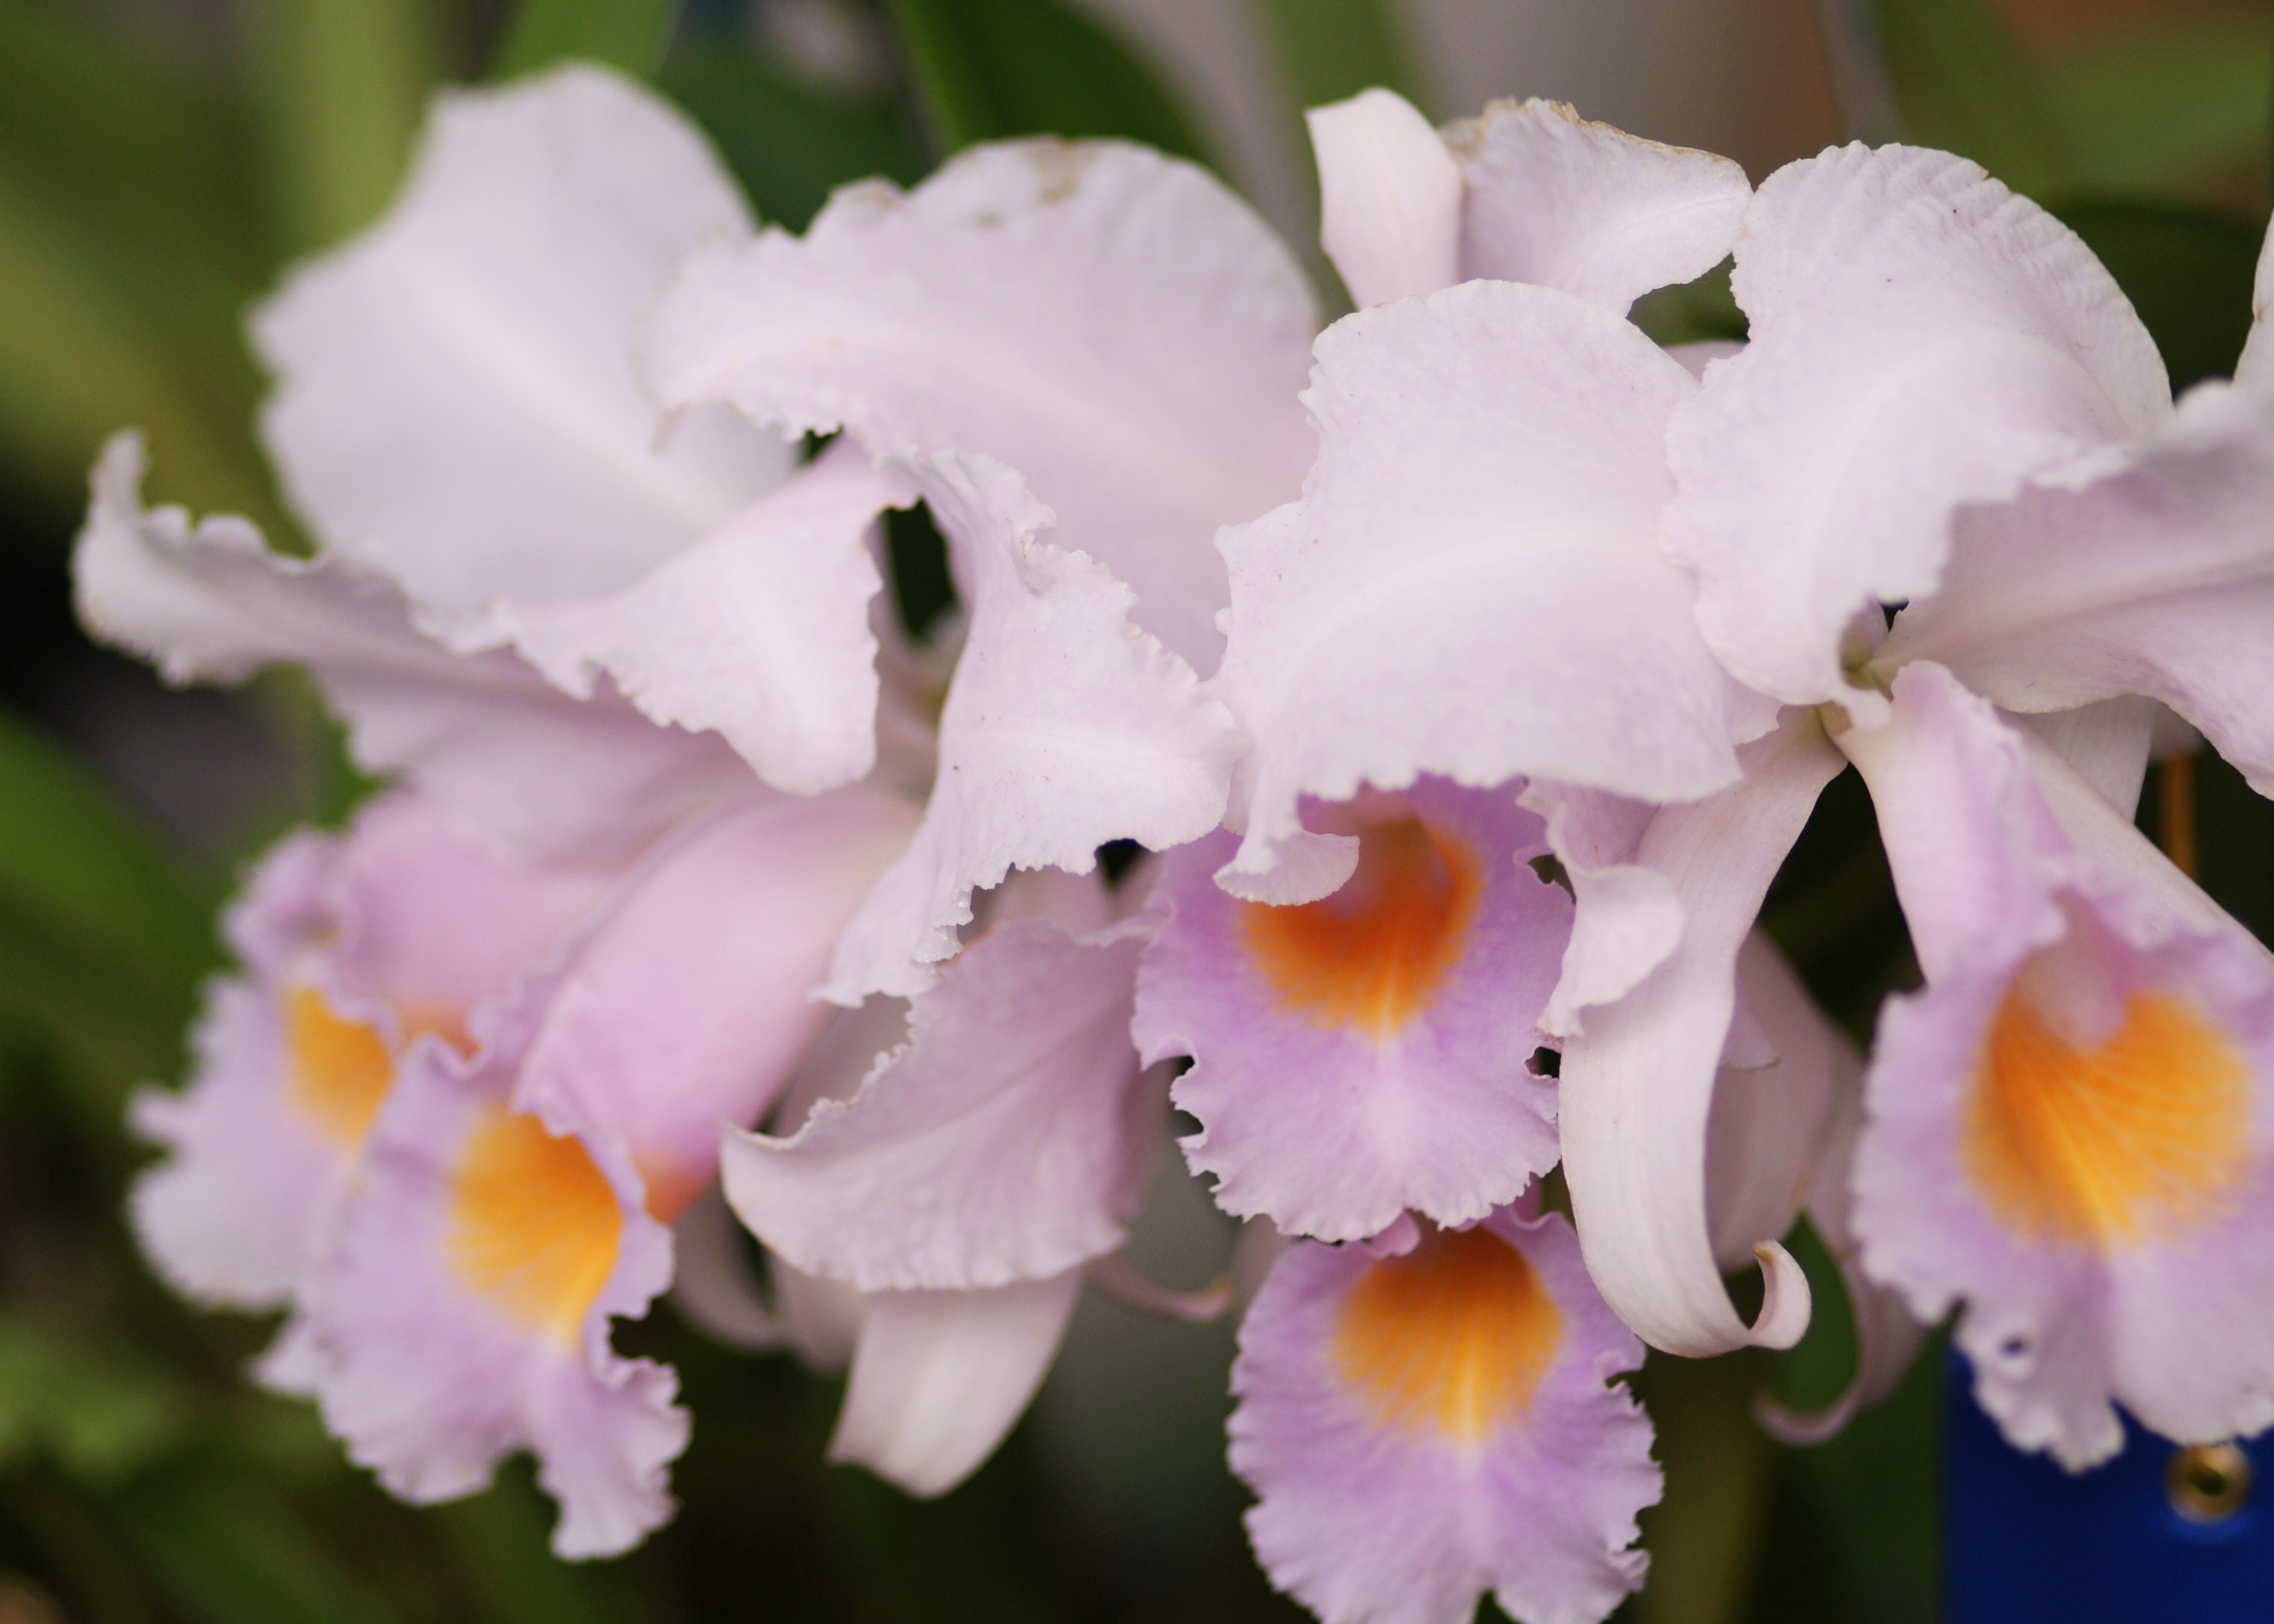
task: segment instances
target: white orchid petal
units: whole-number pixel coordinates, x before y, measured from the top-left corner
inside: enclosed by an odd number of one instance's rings
[[[1345,101],[1308,110],[1306,117],[1320,177],[1321,244],[1359,307],[1429,294],[1458,280],[1463,192],[1462,173],[1434,128],[1412,104],[1393,92],[1375,87]]]
[[[2159,718],[2172,714],[2156,703],[2141,695],[2124,695],[2061,711],[2017,716],[2014,719],[2038,738],[2090,784],[2113,808],[2127,816],[2135,815]]]
[[[1926,659],[1946,665],[1969,688],[2014,711],[2061,710],[2132,692],[2161,700],[2197,727],[2263,792],[2274,792],[2274,709],[2263,698],[2274,687],[2274,395],[2211,383],[2188,392],[2171,427],[2109,474],[2080,488],[2031,488],[2009,503],[1962,511],[1943,590],[1902,613],[1879,659]]]
[[[1800,715],[1743,751],[1744,778],[1716,797],[1658,812],[1640,841],[1636,861],[1666,876],[1684,906],[1683,936],[1675,952],[1621,1002],[1588,1012],[1584,1034],[1565,1044],[1558,1090],[1565,1172],[1587,1264],[1607,1301],[1645,1341],[1671,1352],[1698,1356],[1796,1336],[1807,1316],[1805,1278],[1773,1243],[1758,1249],[1772,1290],[1754,1327],[1739,1320],[1724,1290],[1708,1234],[1706,1133],[1716,1075],[1736,1002],[1737,958],[1771,879],[1841,761],[1811,716]]]
[[[247,522],[225,515],[193,526],[177,507],[144,512],[139,494],[144,456],[139,437],[121,434],[108,446],[94,472],[93,505],[74,555],[75,591],[81,620],[97,635],[151,659],[169,682],[235,683],[269,664],[305,664],[347,725],[357,763],[372,773],[403,773],[476,831],[536,854],[578,859],[626,856],[693,808],[749,783],[747,771],[719,741],[656,727],[611,692],[583,703],[556,690],[507,653],[456,657],[413,630],[405,601],[392,585],[342,561],[307,562],[272,553]]]
[[[1182,660],[1131,624],[1132,592],[1097,562],[1037,538],[1052,518],[1010,470],[983,457],[947,453],[915,466],[915,476],[964,562],[971,628],[940,718],[939,767],[924,822],[907,850],[878,883],[841,939],[825,996],[848,1004],[874,991],[912,996],[937,979],[936,964],[954,953],[974,891],[998,883],[1013,867],[1088,872],[1099,846],[1120,838],[1163,850],[1211,831],[1223,816],[1237,740],[1230,718]]]
[[[1700,395],[1675,417],[1668,442],[1681,492],[1668,515],[1669,543],[1699,574],[1699,621],[1714,650],[1743,681],[1792,703],[1841,699],[1864,718],[1881,703],[1843,680],[1841,636],[1852,616],[1873,604],[1920,600],[1935,590],[1949,552],[1949,518],[1963,502],[2007,498],[2031,477],[2157,429],[2170,415],[2168,382],[2154,345],[2115,282],[2069,229],[1961,159],[1914,148],[1849,147],[1781,169],[1755,196],[1737,248],[1733,288],[1751,324],[1746,350],[1716,365]]]
[[[1725,1052],[1709,1115],[1706,1136],[1706,1189],[1709,1227],[1717,1263],[1725,1272],[1743,1266],[1758,1243],[1784,1237],[1800,1211],[1831,1128],[1838,1089],[1855,1086],[1861,1070],[1776,950],[1757,929],[1740,949],[1737,966],[1741,1019],[1749,1011],[1770,1054],[1766,1064],[1740,1068]]]
[[[1073,1307],[1082,1272],[1077,1268],[1058,1277],[984,1290],[889,1292],[870,1297],[864,1312],[842,1410],[827,1452],[832,1461],[863,1464],[913,1494],[931,1497],[955,1486],[990,1455],[1030,1402],[1050,1363]]]
[[[1054,1275],[1119,1246],[1138,1194],[1159,1092],[1143,1090],[1129,1034],[1139,942],[1126,932],[1085,942],[1043,921],[1017,920],[1000,924],[956,958],[936,986],[912,1004],[909,1044],[885,1059],[849,1102],[822,1101],[792,1138],[731,1133],[722,1146],[722,1177],[733,1208],[763,1243],[802,1270],[846,1280],[863,1290],[990,1287]]]
[[[1466,182],[1459,275],[1521,282],[1555,288],[1623,316],[1641,294],[1703,274],[1729,253],[1751,191],[1742,167],[1724,157],[1650,141],[1580,117],[1565,103],[1536,100],[1494,102],[1480,117],[1452,125],[1445,133]]]
[[[659,417],[636,385],[630,352],[638,317],[689,252],[712,240],[746,238],[751,228],[736,187],[693,126],[653,94],[593,67],[574,66],[500,89],[443,93],[400,199],[371,231],[297,271],[253,319],[255,342],[279,382],[262,422],[290,497],[328,550],[391,575],[422,607],[467,613],[499,599],[562,601],[619,589],[787,476],[793,448],[722,414],[656,444]]]
[[[792,431],[845,429],[879,456],[921,455],[953,447],[991,456],[1019,470],[1061,518],[1065,545],[1086,553],[1135,590],[1140,624],[1204,670],[1222,645],[1213,622],[1225,590],[1213,532],[1294,495],[1309,451],[1295,399],[1307,365],[1316,307],[1297,265],[1246,206],[1201,170],[1132,146],[1032,140],[972,148],[909,194],[878,183],[841,190],[802,240],[778,232],[697,258],[660,309],[645,360],[659,399],[674,407],[724,399],[761,422]]]
[[[1304,500],[1223,538],[1233,579],[1229,652],[1217,686],[1255,741],[1240,874],[1268,873],[1275,845],[1297,832],[1299,798],[1347,799],[1363,782],[1395,789],[1429,771],[1480,788],[1532,774],[1660,799],[1708,793],[1734,778],[1732,688],[1696,633],[1690,583],[1660,553],[1657,526],[1670,488],[1662,450],[1666,419],[1697,384],[1631,325],[1554,290],[1474,282],[1347,318],[1321,335],[1309,404],[1321,442]]]
[[[767,782],[793,793],[817,793],[863,778],[876,762],[877,643],[867,610],[882,583],[867,537],[877,512],[914,502],[915,491],[898,471],[875,468],[856,447],[841,443],[788,482],[618,595],[559,605],[501,604],[483,623],[568,691],[585,695],[602,672],[652,720],[697,732],[716,729]]]

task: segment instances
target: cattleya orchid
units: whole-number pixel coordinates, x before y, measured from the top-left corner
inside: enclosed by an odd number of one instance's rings
[[[1084,1280],[1195,1317],[1231,1293],[1166,1294],[1115,1267],[1171,1102],[1194,1120],[1186,1161],[1277,1252],[1240,1325],[1229,1452],[1270,1578],[1327,1620],[1446,1624],[1489,1592],[1521,1620],[1597,1620],[1642,1582],[1636,1516],[1660,1492],[1648,1420],[1619,1380],[1643,1354],[1790,1345],[1809,1319],[1808,1281],[1778,1242],[1805,1209],[1849,1285],[1863,1357],[1847,1395],[1777,1430],[1817,1438],[1882,1392],[1953,1305],[1986,1404],[2016,1440],[2081,1465],[2116,1447],[2115,1402],[2178,1439],[2217,1439],[2274,1421],[2274,1370],[2214,1316],[2264,1291],[2274,962],[2130,826],[2161,705],[2274,789],[2257,515],[2274,490],[2274,340],[2178,404],[2129,305],[2065,229],[1955,160],[1900,149],[1834,151],[1751,188],[1736,165],[1517,102],[1441,131],[1386,91],[1314,112],[1326,249],[1358,309],[1326,328],[1294,255],[1203,170],[1126,144],[1028,139],[970,148],[916,188],[844,187],[802,235],[761,229],[685,121],[613,75],[576,68],[440,102],[403,197],[367,234],[294,273],[252,327],[276,382],[261,428],[316,556],[286,558],[241,521],[142,508],[138,440],[105,451],[76,566],[84,619],[182,682],[304,665],[386,788],[340,834],[297,834],[260,864],[227,926],[242,968],[214,984],[187,1091],[142,1096],[136,1122],[172,1153],[137,1187],[137,1226],[162,1272],[202,1301],[290,1311],[261,1376],[313,1396],[356,1457],[413,1500],[466,1493],[521,1447],[561,1507],[561,1554],[621,1552],[670,1515],[666,1473],[689,1435],[672,1372],[610,1345],[662,1292],[727,1341],[850,1365],[832,1455],[933,1494],[991,1452],[1041,1383]],[[1755,923],[1823,786],[1852,763],[1869,785],[1926,985],[1888,1006],[1867,1068]],[[884,590],[878,516],[922,502],[941,530],[960,612],[915,643]],[[1635,299],[1734,256],[1749,344],[1666,350],[1627,318]],[[1748,1322],[1721,1278],[1753,1259],[1766,1290]],[[733,1219],[763,1243],[770,1292],[743,1272]],[[1098,858],[1116,840],[1147,849],[1115,883]]]
[[[698,1320],[855,1363],[839,1451],[936,1489],[971,1469],[1022,1410],[1056,1343],[1086,1252],[1045,1291],[857,1299],[778,1269],[779,1323],[734,1279],[714,1233],[718,1132],[847,1087],[890,1039],[893,1019],[812,1003],[843,925],[919,830],[937,689],[924,653],[870,628],[873,515],[915,487],[847,447],[796,468],[779,440],[716,418],[658,449],[629,368],[637,312],[695,242],[746,229],[729,184],[675,115],[608,76],[575,69],[499,94],[445,97],[403,199],[370,234],[297,274],[255,324],[280,380],[264,426],[322,550],[312,562],[276,555],[243,523],[141,510],[136,442],[107,452],[76,565],[86,620],[179,680],[231,680],[277,660],[304,664],[345,719],[359,761],[403,780],[337,847],[307,837],[271,860],[238,917],[248,976],[217,987],[202,1071],[186,1097],[146,1103],[144,1123],[177,1150],[139,1198],[151,1250],[194,1295],[248,1306],[290,1300],[296,1312],[264,1374],[315,1395],[355,1455],[413,1500],[467,1492],[512,1448],[531,1447],[564,1511],[555,1546],[570,1556],[622,1550],[669,1514],[662,1472],[687,1436],[668,1372],[609,1350],[610,1319],[639,1314],[673,1279],[673,1223],[701,1272],[681,1294]],[[956,533],[1013,550],[1019,535],[976,505],[1010,475],[946,456],[920,470]],[[850,582],[851,625],[739,614]],[[1044,945],[1015,967],[1050,995],[1087,961],[1040,923]],[[976,590],[963,684],[983,695],[997,599]],[[234,1240],[288,1207],[293,1222],[241,1260]],[[1103,1086],[1134,1086],[1125,1012]],[[985,1072],[984,1029],[943,1063]],[[699,610],[720,612],[723,643],[688,635]],[[728,742],[795,790],[787,797],[756,778]],[[741,708],[720,718],[704,705],[729,689]],[[281,1139],[296,1151],[240,1176]]]
[[[2082,1468],[2120,1447],[2116,1402],[2172,1438],[2210,1442],[2274,1420],[2274,1365],[2230,1315],[2263,1289],[2264,1022],[2274,960],[2140,836],[2131,821],[2161,702],[2195,726],[2262,789],[2274,785],[2266,748],[2263,508],[2274,421],[2257,335],[2237,381],[2199,385],[2174,407],[2155,347],[2113,282],[2065,227],[1962,161],[1923,151],[1852,147],[1788,168],[1761,188],[1737,246],[1734,285],[1753,336],[1673,419],[1669,544],[1698,576],[1698,627],[1731,672],[1793,708],[1739,785],[1712,801],[1657,814],[1637,860],[1668,876],[1695,917],[1749,917],[1818,785],[1846,759],[1868,784],[1926,986],[1883,1016],[1855,1169],[1854,1214],[1864,1268],[1931,1320],[1954,1306],[1982,1402],[2014,1441]],[[1565,1052],[1567,1171],[1592,1269],[1615,1306],[1653,1342],[1692,1352],[1728,1345],[1710,1304],[1694,1209],[1654,1199],[1651,1168],[1692,1156],[1696,1139],[1632,1130],[1630,1112],[1709,1075],[1723,1032],[1699,1013],[1726,983],[1685,944]]]

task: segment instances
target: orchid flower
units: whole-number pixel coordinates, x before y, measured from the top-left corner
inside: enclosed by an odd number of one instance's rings
[[[1299,1241],[1276,1260],[1243,1322],[1233,1375],[1231,1464],[1260,1497],[1246,1516],[1258,1556],[1275,1583],[1331,1624],[1459,1624],[1489,1590],[1510,1618],[1560,1624],[1601,1620],[1641,1583],[1647,1559],[1633,1548],[1638,1511],[1660,1493],[1649,1423],[1630,1392],[1610,1380],[1641,1365],[1642,1346],[1597,1297],[1564,1219],[1504,1207],[1472,1228],[1418,1231],[1402,1252]]]
[[[1792,708],[1735,788],[1649,819],[1635,860],[1670,880],[1689,918],[1682,943],[1627,998],[1589,1011],[1563,1061],[1566,1169],[1589,1265],[1611,1304],[1653,1344],[1701,1353],[1735,1342],[1696,1202],[1657,1176],[1700,1154],[1701,1113],[1663,1109],[1701,1095],[1729,1031],[1727,954],[1694,936],[1739,936],[1823,781],[1852,761],[1868,784],[1927,987],[1883,1016],[1856,1161],[1853,1215],[1864,1267],[1930,1321],[1956,1305],[1981,1399],[2014,1441],[2081,1468],[2120,1447],[2116,1402],[2172,1437],[2208,1441],[2267,1425],[2274,1377],[2256,1339],[2233,1335],[2231,1305],[2263,1292],[2265,1126],[2274,1097],[2263,1043],[2274,960],[2156,853],[2131,824],[2158,701],[2179,711],[2263,789],[2270,786],[2264,514],[2274,463],[2274,416],[2258,336],[2238,382],[2200,385],[2174,408],[2155,347],[2112,281],[2066,228],[1962,161],[1930,152],[1852,147],[1789,167],[1765,184],[1749,211],[1732,281],[1753,336],[1673,418],[1670,543],[1698,574],[1699,628],[1730,671]]]
[[[307,1172],[292,1269],[208,1292],[293,1298],[297,1312],[266,1375],[315,1396],[355,1455],[413,1500],[467,1492],[511,1449],[529,1447],[563,1510],[555,1548],[573,1556],[624,1549],[669,1513],[661,1473],[686,1437],[668,1372],[610,1351],[610,1320],[639,1314],[674,1276],[671,1225],[684,1222],[701,1274],[685,1295],[753,1333],[715,1243],[718,1133],[755,1124],[862,1019],[809,1002],[848,917],[916,832],[934,748],[929,655],[872,629],[874,513],[923,487],[981,551],[958,705],[983,705],[1035,614],[1076,616],[1103,667],[1147,656],[1116,632],[1126,594],[1028,542],[1045,520],[1005,470],[952,455],[885,471],[847,444],[792,472],[784,447],[719,414],[659,447],[629,369],[637,312],[694,241],[748,232],[732,190],[676,115],[611,77],[574,69],[499,93],[444,97],[405,195],[370,234],[297,275],[255,324],[281,380],[264,427],[321,551],[314,561],[280,557],[244,522],[142,510],[137,442],[106,452],[76,567],[85,620],[179,680],[233,680],[267,663],[303,664],[348,723],[353,748],[471,855],[581,876],[583,910],[552,937],[505,942],[477,989],[444,957],[403,969],[449,991],[458,1048],[403,1041],[410,1018],[355,981],[343,1036],[311,1027],[315,1064],[353,1065],[367,1121],[352,1156]],[[1016,1417],[1054,1347],[1080,1270],[1049,1289],[872,1303],[852,1334],[841,1294],[784,1266],[763,1335],[856,1366],[843,1454],[960,1477]],[[144,1111],[181,1154],[153,1179],[144,1206],[242,1230],[273,1207],[267,1187],[228,1171],[267,1140],[232,1139],[234,1112],[264,1132],[290,1108],[300,1071],[273,1061],[287,966],[267,945],[247,961],[272,1005],[248,1058],[215,1066],[258,1077]],[[388,906],[439,952],[478,888],[454,898],[412,874]],[[971,1399],[942,1369],[995,1371],[1010,1354],[1028,1368],[970,1439]],[[185,1224],[153,1224],[154,1246],[189,1279],[202,1244]],[[960,726],[944,771],[983,760],[988,729]],[[857,612],[849,626],[806,611],[816,590]],[[983,491],[1027,529],[979,519]]]
[[[1321,335],[1307,404],[1320,447],[1302,498],[1223,538],[1232,575],[1227,656],[1216,685],[1254,741],[1242,774],[1244,836],[1216,877],[1243,906],[1225,909],[1181,891],[1156,954],[1189,956],[1195,929],[1247,977],[1215,973],[1209,997],[1227,1007],[1249,986],[1242,1041],[1226,1015],[1153,1008],[1149,994],[1140,1023],[1155,1054],[1181,1040],[1199,1061],[1177,1094],[1216,1143],[1286,1164],[1273,1173],[1211,1160],[1229,1197],[1323,1236],[1352,1236],[1410,1206],[1451,1224],[1510,1200],[1557,1159],[1555,1086],[1526,1072],[1522,1059],[1571,1031],[1571,1003],[1623,993],[1683,930],[1680,904],[1662,877],[1627,861],[1650,800],[1694,798],[1741,780],[1739,746],[1758,753],[1774,710],[1728,678],[1695,628],[1692,583],[1658,543],[1673,483],[1664,448],[1668,419],[1699,387],[1690,370],[1623,319],[1632,299],[1653,286],[1699,274],[1727,252],[1750,192],[1733,164],[1629,138],[1547,103],[1503,104],[1442,136],[1395,96],[1374,93],[1315,115],[1329,248],[1359,299],[1381,298]],[[1271,1094],[1237,1084],[1318,1019],[1268,995],[1269,968],[1256,953],[1274,907],[1362,913],[1337,890],[1367,869],[1367,841],[1329,826],[1327,808],[1433,783],[1426,797],[1501,804],[1508,832],[1475,848],[1498,888],[1520,897],[1533,876],[1506,870],[1555,852],[1578,901],[1577,919],[1544,911],[1518,929],[1533,969],[1497,971],[1510,996],[1485,1024],[1464,1004],[1440,1019],[1472,1029],[1460,1043],[1426,1030],[1417,1064],[1389,1029],[1351,1045],[1357,1117],[1337,1106],[1291,1132],[1268,1114]],[[1806,1319],[1805,1280],[1766,1232],[1781,1311],[1754,1328],[1760,1341],[1788,1342]],[[1465,924],[1420,949],[1454,961],[1472,949]],[[1359,943],[1314,933],[1355,974]],[[1386,956],[1408,951],[1387,930],[1374,947]],[[1378,909],[1400,931],[1420,914]],[[1704,1158],[1685,1177],[1703,1200]],[[1216,1084],[1214,1043],[1234,1086]]]
[[[802,238],[776,230],[697,256],[658,312],[645,366],[659,399],[682,410],[730,403],[757,421],[789,432],[840,432],[882,459],[922,462],[953,451],[996,468],[935,504],[973,629],[940,721],[942,763],[924,830],[849,929],[827,990],[838,1001],[919,991],[955,950],[974,894],[1018,867],[1088,871],[1097,846],[1119,838],[1162,850],[1209,833],[1222,818],[1237,741],[1221,705],[1198,681],[1217,659],[1224,568],[1211,543],[1218,526],[1254,517],[1296,490],[1306,450],[1297,395],[1317,316],[1297,263],[1246,206],[1200,169],[1133,146],[1031,140],[971,148],[907,194],[878,181],[841,189]]]
[[[471,1049],[471,1011],[509,989],[523,968],[555,952],[607,886],[606,872],[509,864],[469,848],[420,801],[396,793],[367,804],[346,836],[297,833],[264,857],[224,920],[224,936],[243,968],[214,982],[193,1043],[197,1064],[183,1094],[146,1089],[132,1108],[136,1130],[173,1154],[136,1183],[132,1210],[146,1250],[176,1289],[203,1303],[252,1310],[287,1306],[305,1280],[358,1177],[365,1147],[396,1069],[416,1038],[432,1036],[456,1053]]]

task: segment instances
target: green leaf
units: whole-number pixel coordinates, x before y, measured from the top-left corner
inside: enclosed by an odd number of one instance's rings
[[[840,99],[808,88],[772,70],[745,51],[721,44],[703,44],[676,51],[658,79],[659,86],[703,126],[743,186],[760,219],[801,230],[839,184],[879,175],[910,184],[921,175],[923,164],[900,117],[889,103]]]
[[[2037,70],[1987,0],[1876,0],[1880,40],[1909,139],[1969,156],[2013,189],[2042,199],[2073,185],[2079,170],[2056,104]]]
[[[2258,222],[2225,211],[2186,204],[2142,200],[2076,202],[2056,211],[2102,260],[2132,301],[2163,355],[2175,391],[2205,377],[2231,375],[2250,327],[2254,275],[2264,229]]]
[[[676,0],[521,0],[495,68],[499,77],[514,77],[571,59],[598,62],[636,77],[651,76],[663,60],[677,11]]]
[[[440,77],[433,20],[423,0],[261,0],[256,10],[255,55],[267,121],[278,214],[288,250],[299,252],[336,243],[378,217],[403,177],[429,94]]]
[[[122,426],[141,425],[158,445],[158,471],[164,489],[199,504],[266,515],[267,486],[240,424],[248,419],[254,391],[250,367],[236,347],[236,301],[216,289],[200,298],[194,257],[168,258],[164,238],[143,238],[75,209],[19,154],[0,146],[0,456],[56,493],[83,491],[86,471],[104,439]]]
[[[565,1564],[552,1556],[546,1541],[553,1514],[517,1462],[485,1492],[437,1508],[432,1516],[483,1617],[498,1624],[607,1624],[626,1615],[610,1594],[606,1570]]]
[[[134,1353],[11,1314],[0,1317],[0,1464],[39,1455],[84,1485],[102,1490],[122,1482],[171,1447],[186,1431],[189,1417],[188,1396],[175,1380]]]
[[[1256,0],[1275,43],[1288,84],[1300,107],[1308,108],[1342,100],[1374,86],[1388,87],[1414,101],[1421,100],[1411,57],[1393,10],[1382,0]]]
[[[87,1106],[109,1127],[127,1086],[169,1071],[194,1000],[197,980],[215,959],[208,897],[189,882],[156,841],[65,756],[22,723],[0,712],[0,1012],[49,1043],[84,1077],[100,1085]]]
[[[2274,88],[2274,32],[2262,18],[2189,19],[2067,53],[2052,64],[2045,82],[2078,164],[2081,184],[2113,188],[2161,187],[2192,178],[2217,179],[2225,172],[2250,173],[2263,164]]]
[[[1662,1500],[1641,1513],[1644,1546],[1652,1553],[1648,1583],[1631,1608],[1639,1624],[1733,1624],[1749,1591],[1770,1483],[1771,1446],[1752,1418],[1751,1405],[1765,1375],[1761,1360],[1749,1352],[1699,1362],[1653,1352],[1632,1384],[1656,1427],[1654,1453],[1665,1471]]]
[[[1108,31],[1057,0],[890,0],[888,7],[930,135],[943,154],[982,140],[1037,133],[1129,139],[1186,156],[1202,158],[1202,146],[1180,106]]]
[[[369,1583],[349,1568],[294,1506],[261,1478],[207,1462],[192,1459],[136,1484],[117,1501],[117,1516],[132,1552],[141,1560],[181,1615],[200,1624],[380,1624],[397,1616]]]

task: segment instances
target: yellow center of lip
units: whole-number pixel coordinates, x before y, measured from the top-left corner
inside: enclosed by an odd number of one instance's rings
[[[1329,1355],[1343,1384],[1369,1406],[1379,1424],[1403,1432],[1433,1427],[1445,1440],[1473,1446],[1511,1414],[1524,1411],[1555,1355],[1563,1336],[1560,1313],[1524,1254],[1489,1230],[1431,1233],[1410,1254],[1371,1262],[1342,1304]]]
[[[2248,1072],[2232,1042],[2185,996],[2137,992],[2126,1000],[2120,1026],[2097,1046],[2081,1047],[2054,1028],[2018,988],[2008,992],[1994,1018],[1973,1078],[1962,1149],[1965,1169],[1992,1211],[2016,1232],[2031,1238],[2112,1247],[2194,1227],[2219,1216],[2248,1167]]]
[[[1470,845],[1409,816],[1362,827],[1358,869],[1338,892],[1319,902],[1295,906],[1241,904],[1236,919],[1239,936],[1282,1009],[1329,1027],[1353,1027],[1378,1038],[1389,1037],[1424,1009],[1462,955],[1482,888],[1481,866]]]
[[[536,1117],[489,1107],[466,1138],[451,1184],[446,1250],[451,1267],[461,1280],[523,1327],[570,1341],[614,1267],[623,1220],[614,1192],[579,1139],[552,1135]]]
[[[338,1016],[318,989],[305,986],[290,989],[284,999],[284,1023],[289,1070],[287,1091],[295,1108],[341,1151],[351,1154],[359,1149],[392,1082],[393,1061],[384,1039],[373,1026]]]

